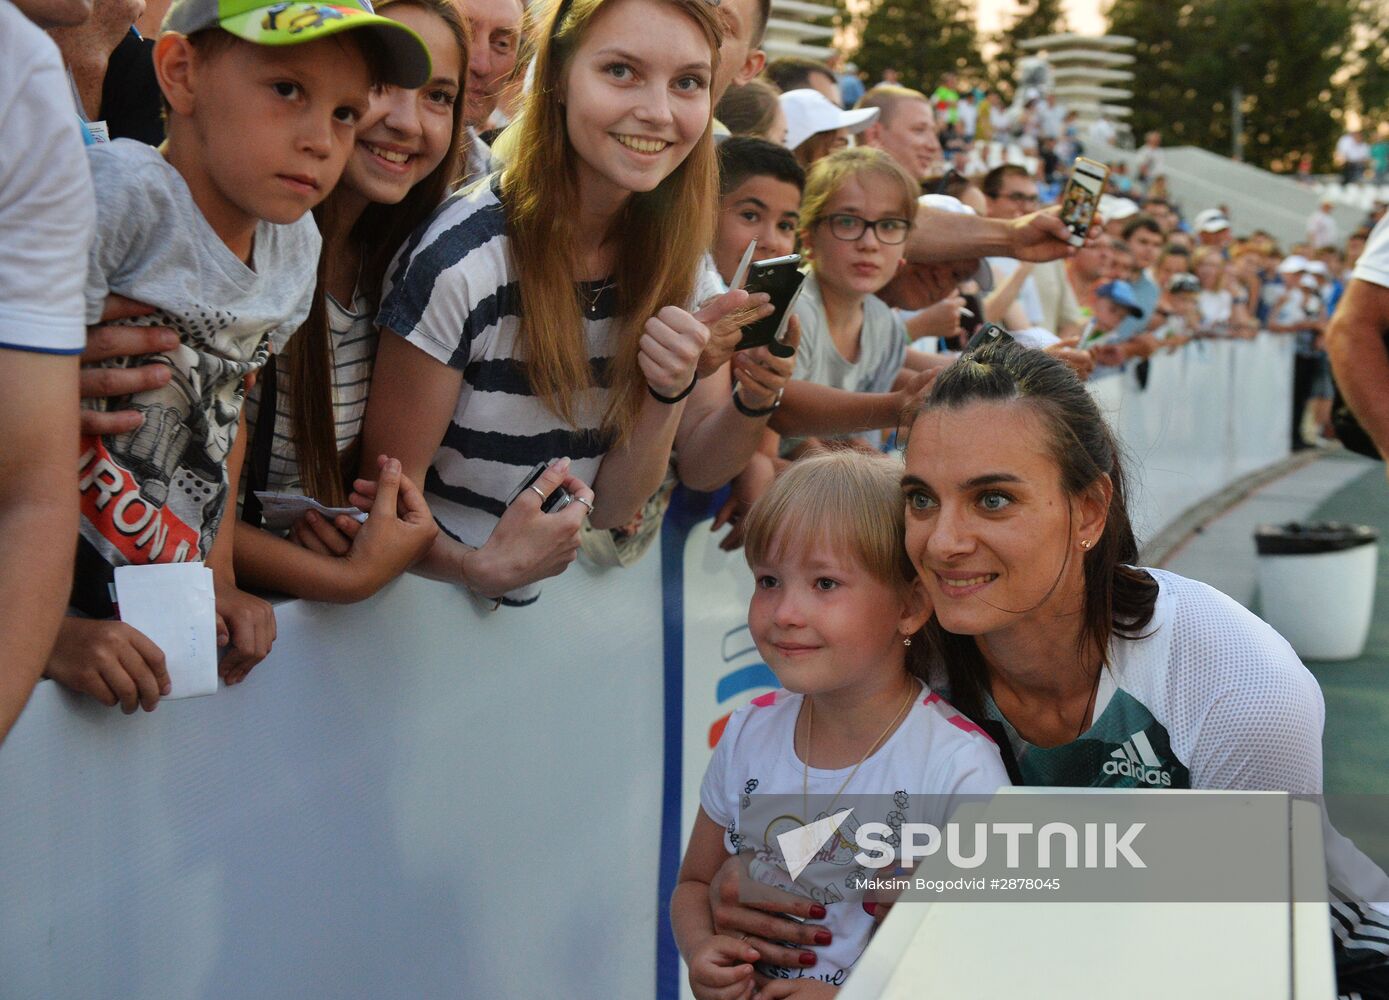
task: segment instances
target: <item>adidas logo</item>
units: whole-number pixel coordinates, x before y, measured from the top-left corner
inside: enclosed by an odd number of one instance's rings
[[[1143,785],[1170,787],[1172,782],[1170,773],[1162,768],[1162,763],[1154,751],[1145,733],[1141,732],[1135,733],[1118,748],[1113,751],[1102,767],[1105,774],[1132,777]]]

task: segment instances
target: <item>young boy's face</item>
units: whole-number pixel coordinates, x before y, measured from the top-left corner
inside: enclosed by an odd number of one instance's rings
[[[240,42],[195,59],[191,129],[202,151],[197,156],[207,189],[200,192],[189,178],[195,194],[222,202],[221,206],[199,204],[216,226],[218,213],[225,213],[234,224],[234,214],[281,224],[294,222],[324,199],[336,184],[354,147],[358,121],[368,109],[371,79],[358,43],[340,35],[292,46],[269,46]],[[179,151],[178,162],[189,162],[185,151]]]
[[[1123,321],[1127,315],[1126,311],[1110,299],[1102,296],[1097,298],[1094,311],[1094,318],[1097,329],[1104,332],[1114,331]]]
[[[837,225],[836,217],[849,216],[872,222],[889,219],[904,220],[901,186],[878,174],[864,173],[848,178],[827,202],[821,219],[808,232],[806,238],[811,254],[817,280],[822,288],[832,288],[842,294],[872,295],[882,288],[897,274],[905,249],[905,241],[895,244],[885,243],[872,228],[842,218]],[[855,239],[844,239],[835,234],[852,227],[864,229]]]
[[[758,243],[753,260],[762,260],[786,255],[794,252],[796,232],[799,226],[800,190],[795,185],[768,175],[755,175],[749,177],[722,198],[713,251],[716,266],[725,283],[731,281],[750,240],[756,238]]]

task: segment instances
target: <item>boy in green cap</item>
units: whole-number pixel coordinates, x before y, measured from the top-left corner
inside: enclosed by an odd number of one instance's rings
[[[86,320],[96,323],[112,293],[154,307],[135,323],[173,328],[180,343],[166,354],[106,362],[114,367],[159,363],[168,371],[164,385],[135,395],[99,401],[112,409],[135,409],[143,423],[130,433],[82,437],[79,464],[82,515],[72,605],[89,618],[66,618],[47,675],[110,704],[151,709],[170,689],[161,651],[139,632],[114,620],[110,581],[119,565],[202,560],[213,570],[224,679],[235,683],[268,652],[275,633],[270,605],[237,589],[231,563],[235,493],[244,447],[241,411],[248,380],[307,318],[315,286],[321,240],[310,212],[335,186],[351,152],[374,84],[420,87],[430,75],[428,51],[417,35],[401,23],[372,14],[367,0],[268,4],[263,0],[174,0],[153,55],[167,109],[168,138],[159,150],[125,139],[88,150],[98,209],[97,234],[88,259]]]

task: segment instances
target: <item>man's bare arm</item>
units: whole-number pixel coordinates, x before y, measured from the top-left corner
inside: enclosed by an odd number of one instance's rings
[[[1336,311],[1327,335],[1328,351],[1337,383],[1348,404],[1383,455],[1389,455],[1389,355],[1384,338],[1389,329],[1389,288],[1360,279],[1351,282]]]
[[[0,741],[4,737],[22,709],[45,664],[69,599],[78,521],[78,357],[16,350],[0,350],[0,632],[5,638],[5,656],[0,665]]]
[[[922,205],[918,207],[916,222],[908,239],[906,256],[909,261],[924,263],[943,263],[989,256],[1008,257],[1037,262],[1071,257],[1077,250],[1067,242],[1070,234],[1054,208],[1012,220],[995,219],[949,212]]]

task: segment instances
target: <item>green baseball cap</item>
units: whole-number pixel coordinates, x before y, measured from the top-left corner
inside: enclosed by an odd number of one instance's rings
[[[375,14],[369,0],[336,0],[331,4],[307,2],[287,2],[267,3],[263,0],[173,0],[160,29],[188,35],[210,28],[219,28],[250,43],[273,46],[301,44],[348,30],[369,30],[381,41],[387,56],[387,83],[411,89],[422,86],[429,78],[431,71],[430,57],[424,42],[413,30],[401,23]]]

